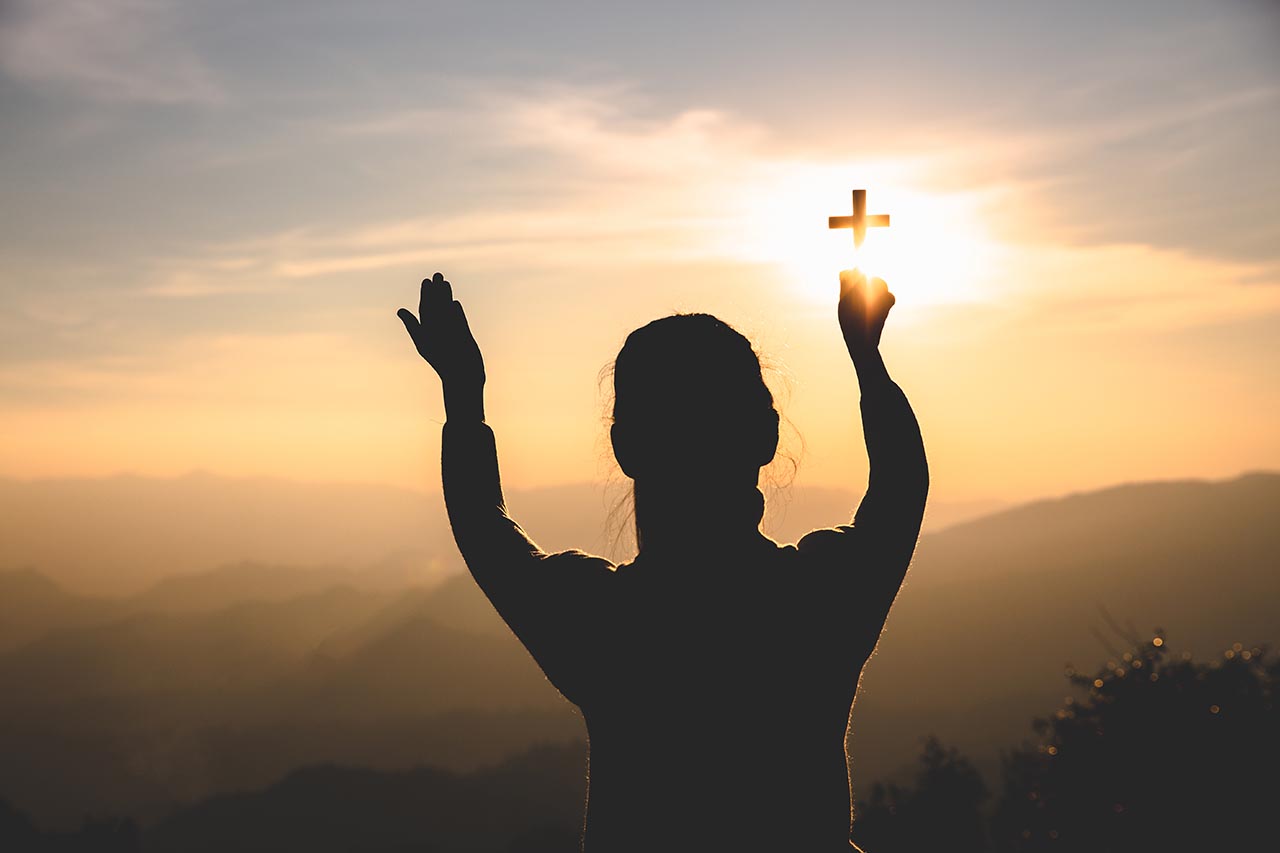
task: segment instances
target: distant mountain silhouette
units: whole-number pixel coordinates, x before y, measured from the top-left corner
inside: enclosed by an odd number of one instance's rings
[[[385,601],[379,595],[342,588],[333,589],[281,602],[250,601],[207,613],[139,612],[110,623],[52,633],[0,656],[0,684],[23,685],[23,689],[8,696],[5,705],[11,708],[31,703],[68,702],[152,693],[171,695],[187,692],[236,691],[276,682],[294,672],[326,637],[370,617]]]
[[[329,565],[311,566],[276,565],[245,561],[199,572],[162,578],[143,592],[128,600],[128,609],[138,612],[210,612],[247,602],[283,602],[341,587],[368,592],[398,592],[416,583],[433,584],[447,576],[436,570],[421,571],[420,559],[403,555],[383,562],[378,568],[354,569],[350,567]],[[416,573],[407,563],[419,566]]]
[[[492,623],[470,632],[434,622],[471,583],[460,576],[440,590],[440,602],[419,589],[393,595],[340,587],[284,601],[251,601],[209,612],[135,612],[103,624],[54,632],[0,655],[0,755],[0,794],[63,829],[86,813],[126,813],[142,817],[163,813],[173,802],[270,782],[299,764],[330,761],[387,768],[428,762],[467,769],[541,742],[582,737],[580,719],[548,684],[526,652],[509,635],[482,597],[455,611],[483,613]]]
[[[406,624],[426,620],[442,628],[464,632],[506,638],[510,631],[469,575],[460,574],[449,577],[435,587],[410,589],[396,597],[374,615],[351,630],[335,632],[317,649],[317,656],[332,658],[349,657],[376,642],[380,642]]]
[[[402,554],[378,566],[360,570],[339,566],[308,566],[272,565],[247,561],[203,571],[163,578],[138,594],[122,598],[80,595],[69,591],[33,568],[0,572],[0,652],[41,637],[48,632],[70,628],[99,626],[131,616],[147,614],[211,613],[247,603],[285,602],[341,588],[389,601],[404,592],[408,601],[416,600],[415,591],[424,593],[434,585],[463,575],[414,572],[409,566],[419,561]],[[442,616],[448,609],[436,606],[432,612]],[[407,582],[417,576],[419,583]]]
[[[1022,506],[924,537],[877,652],[865,672],[853,726],[856,780],[882,778],[930,732],[976,758],[994,759],[996,749],[1026,731],[1026,721],[1039,708],[1055,706],[1065,694],[1060,664],[1090,665],[1109,654],[1103,640],[1120,646],[1103,613],[1141,637],[1162,626],[1174,647],[1210,657],[1241,638],[1258,643],[1280,643],[1280,475],[1264,473],[1218,482],[1190,481],[1128,485]]]
[[[0,573],[0,666],[0,796],[45,822],[74,826],[86,813],[154,819],[177,803],[224,791],[264,787],[296,767],[326,762],[386,769],[428,764],[466,771],[542,742],[563,742],[584,736],[580,720],[550,687],[468,577],[454,575],[432,588],[314,587],[346,579],[345,569],[306,573],[281,567],[241,565],[165,582],[131,599],[97,600],[68,592],[32,572]],[[1108,653],[1090,629],[1104,624],[1100,604],[1121,623],[1132,621],[1139,633],[1163,626],[1175,646],[1207,655],[1238,639],[1253,643],[1279,642],[1280,474],[1257,474],[1230,481],[1138,484],[1031,504],[926,535],[864,682],[854,716],[855,783],[888,778],[914,762],[922,735],[935,733],[989,770],[998,750],[1028,735],[1027,721],[1063,699],[1062,664],[1091,666]]]
[[[514,642],[497,616],[474,620],[480,631],[451,628],[433,618],[438,593],[421,598],[419,606],[405,608],[403,599],[350,632],[337,632],[316,650],[307,674],[312,677],[312,695],[321,700],[327,712],[376,718],[390,710],[407,714],[428,714],[465,709],[508,710],[569,710],[569,706],[550,685],[524,649]],[[476,611],[489,606],[482,596],[469,592],[475,585],[469,578],[460,578],[439,590],[446,595],[466,590],[467,608]],[[464,596],[456,594],[445,601],[456,601]]]
[[[50,632],[100,624],[119,617],[124,611],[118,602],[70,593],[51,579],[32,569],[0,571],[0,652],[36,638]]]
[[[219,566],[251,564],[328,567],[326,571],[348,573],[352,585],[380,589],[430,583],[447,574],[462,571],[439,494],[376,485],[307,483],[267,478],[235,479],[203,473],[168,479],[122,476],[98,479],[18,480],[0,478],[0,571],[32,568],[76,593],[112,596],[136,595],[160,581],[205,572]],[[575,547],[603,553],[614,541],[606,523],[616,495],[595,484],[579,484],[532,490],[509,490],[508,502],[540,544],[553,550]],[[816,488],[791,489],[778,494],[765,525],[781,541],[793,541],[811,528],[846,522],[861,495],[855,490]],[[925,525],[935,529],[995,508],[990,502],[932,505]],[[233,583],[225,590],[207,589],[220,604],[235,601]],[[254,583],[250,572],[239,580]]]
[[[0,568],[34,568],[77,592],[114,596],[135,594],[162,579],[250,560],[276,565],[335,566],[362,569],[384,562],[389,556],[409,554],[418,577],[398,580],[397,585],[428,580],[433,572],[459,571],[439,497],[385,486],[305,483],[265,478],[239,479],[193,474],[170,479],[123,476],[106,478],[22,481],[0,478],[0,541],[5,542]]]
[[[145,849],[157,853],[223,853],[228,850],[269,853],[286,850],[380,853],[395,851],[447,851],[451,853],[569,853],[577,849],[585,784],[586,755],[584,743],[542,748],[511,758],[495,767],[463,775],[429,767],[393,772],[327,766],[301,769],[261,792],[220,796],[180,811],[151,829],[145,836]]]

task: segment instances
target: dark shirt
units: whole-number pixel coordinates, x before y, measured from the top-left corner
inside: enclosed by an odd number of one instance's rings
[[[620,565],[576,551],[543,553],[504,510],[493,432],[483,423],[445,425],[443,451],[444,490],[450,519],[462,556],[485,593],[558,690],[582,711],[590,739],[589,795],[584,845],[588,853],[697,850],[848,851],[851,808],[844,741],[859,676],[877,641],[913,553],[924,511],[929,475],[918,425],[902,390],[888,380],[864,391],[861,408],[871,470],[868,490],[852,524],[813,532],[794,545],[778,545],[758,531],[763,505],[758,493],[724,496],[701,544],[689,548],[645,547],[632,563]]]

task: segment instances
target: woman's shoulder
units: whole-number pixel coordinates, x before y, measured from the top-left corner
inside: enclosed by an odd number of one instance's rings
[[[571,596],[596,594],[592,590],[602,592],[613,585],[617,567],[605,558],[575,549],[571,549],[543,555],[540,559],[540,570],[532,574],[537,576],[539,585],[549,590],[556,590]]]
[[[832,527],[816,529],[803,536],[794,547],[800,557],[820,559],[835,552],[843,552],[849,548],[855,540],[855,529],[851,524]]]

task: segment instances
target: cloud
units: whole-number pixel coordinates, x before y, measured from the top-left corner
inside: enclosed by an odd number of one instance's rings
[[[1034,201],[1034,216],[1013,218],[1005,229],[1012,239],[1047,237],[1064,244],[1097,246],[1119,243],[1140,243],[1239,263],[1264,264],[1280,271],[1280,221],[1274,215],[1274,197],[1280,190],[1280,171],[1265,168],[1265,141],[1280,132],[1280,86],[1264,85],[1229,92],[1211,91],[1190,96],[1175,103],[1160,102],[1094,116],[1073,125],[1013,136],[1018,141],[973,170],[977,180],[998,175],[1019,182],[1024,196]]]
[[[294,287],[310,279],[402,270],[405,275],[464,264],[471,270],[552,270],[566,279],[610,266],[691,262],[764,264],[815,281],[846,260],[844,243],[837,259],[826,250],[825,214],[838,212],[855,180],[877,188],[876,204],[897,212],[894,241],[928,241],[931,252],[898,251],[898,281],[932,302],[972,298],[1010,301],[1040,314],[1041,321],[1080,327],[1168,328],[1216,322],[1280,308],[1276,277],[1260,262],[1236,261],[1138,239],[1120,223],[1083,241],[1055,223],[1079,202],[1050,192],[1053,183],[976,170],[963,191],[945,177],[999,150],[1013,174],[1112,141],[1254,106],[1271,97],[1266,91],[1189,103],[1183,112],[1155,111],[1079,128],[1070,136],[1012,141],[961,133],[935,143],[941,154],[917,154],[884,161],[821,159],[789,153],[763,128],[722,111],[694,109],[654,116],[624,90],[597,87],[475,94],[449,111],[394,112],[360,121],[358,132],[412,138],[424,128],[450,127],[490,152],[527,152],[542,164],[534,170],[513,158],[503,174],[486,178],[495,190],[464,211],[445,210],[357,225],[323,221],[248,241],[212,246],[196,257],[167,259],[148,292],[172,298]],[[1093,220],[1108,217],[1101,204]]]
[[[1007,253],[999,277],[997,297],[1003,304],[1017,306],[1018,314],[1031,319],[1037,328],[1082,332],[1136,333],[1177,330],[1267,316],[1280,316],[1280,278],[1266,275],[1265,268],[1242,262],[1229,262],[1141,244],[1085,246],[1027,244]]]
[[[32,84],[59,89],[90,100],[160,104],[215,103],[225,96],[213,72],[183,40],[175,10],[161,0],[17,0],[7,12],[0,29],[0,65],[9,75]]]
[[[464,205],[437,208],[424,202],[424,214],[358,224],[342,223],[340,213],[255,239],[211,245],[187,259],[165,259],[165,279],[150,290],[163,295],[200,295],[244,286],[233,281],[248,276],[286,281],[462,261],[481,266],[566,269],[628,262],[738,260],[752,257],[746,245],[759,214],[771,204],[767,195],[795,169],[808,167],[771,152],[772,141],[765,129],[723,111],[695,109],[652,115],[652,105],[618,87],[546,87],[517,92],[474,92],[449,109],[403,110],[332,121],[330,138],[379,137],[413,147],[429,160],[438,158],[423,138],[446,136],[461,147],[460,164],[423,172],[428,187],[442,171],[467,170],[470,156],[498,169],[475,174],[477,188],[465,190]],[[843,164],[846,170],[877,177],[905,174],[906,158],[896,163]],[[215,267],[229,258],[246,259],[232,276]],[[842,179],[834,185],[838,202],[848,203]],[[812,214],[820,231],[825,230],[825,213]]]

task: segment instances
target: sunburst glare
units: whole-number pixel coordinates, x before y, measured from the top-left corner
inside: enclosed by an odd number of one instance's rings
[[[870,276],[884,278],[898,295],[901,306],[980,300],[984,295],[983,281],[993,266],[998,249],[983,227],[981,198],[970,195],[934,193],[912,188],[903,180],[902,169],[887,165],[854,167],[802,166],[752,187],[745,205],[746,256],[754,262],[777,264],[800,297],[829,302],[838,290],[838,271],[856,266]],[[892,227],[870,229],[862,246],[856,252],[850,230],[827,228],[827,216],[848,216],[851,208],[850,189],[867,186],[867,214],[890,214]]]

